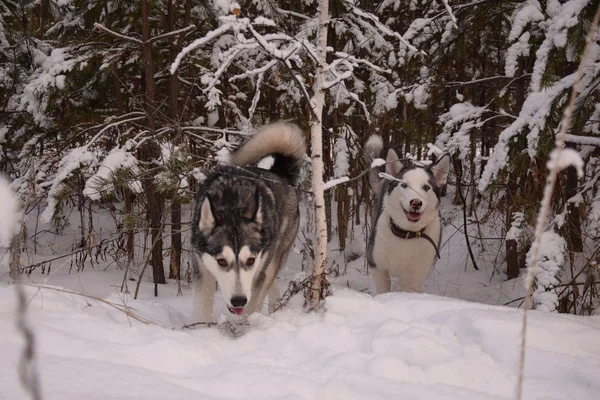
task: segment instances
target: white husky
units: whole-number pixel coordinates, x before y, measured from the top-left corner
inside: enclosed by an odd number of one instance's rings
[[[430,271],[439,252],[442,228],[439,208],[440,190],[446,184],[450,165],[450,156],[444,155],[435,164],[428,166],[418,165],[409,161],[400,161],[394,149],[388,149],[385,171],[389,175],[387,179],[380,179],[378,170],[372,169],[369,178],[371,186],[375,194],[375,203],[372,215],[372,226],[367,249],[367,260],[374,278],[377,293],[390,292],[392,279],[397,280],[400,287],[394,289],[415,292],[419,292]],[[374,158],[378,158],[383,148],[383,142],[379,136],[373,134],[366,143],[364,157],[368,167]]]

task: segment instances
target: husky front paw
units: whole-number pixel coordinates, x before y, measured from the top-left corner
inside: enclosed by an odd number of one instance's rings
[[[245,321],[226,321],[218,324],[217,327],[218,331],[227,336],[234,338],[238,338],[244,335],[248,330],[249,324]]]

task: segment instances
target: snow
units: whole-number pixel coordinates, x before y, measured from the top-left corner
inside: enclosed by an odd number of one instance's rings
[[[340,137],[336,140],[334,153],[335,153],[334,175],[337,179],[348,175],[349,167],[349,159],[348,154],[349,150],[345,139]]]
[[[128,169],[137,167],[137,160],[134,155],[122,148],[116,147],[107,156],[101,164],[95,174],[86,181],[86,185],[83,194],[93,200],[100,200],[102,192],[109,193],[115,188],[112,184],[108,183],[112,175],[119,169]],[[131,188],[134,193],[142,193],[142,186],[140,180],[133,180],[130,184]]]
[[[324,183],[324,190],[326,190],[343,183],[349,181],[349,177],[345,176],[343,177],[342,177],[330,180]]]
[[[525,216],[523,212],[515,212],[513,215],[513,220],[512,220],[510,229],[507,231],[505,239],[508,240],[518,240],[520,237],[523,230],[523,226],[526,224]]]
[[[558,305],[558,294],[555,287],[560,284],[560,276],[563,275],[566,262],[565,255],[567,248],[565,240],[560,235],[553,231],[547,231],[542,234],[539,261],[536,272],[536,288],[533,294],[533,302],[537,309],[541,311],[555,311]],[[531,268],[535,245],[533,245],[527,255],[527,265]]]
[[[551,152],[547,166],[548,170],[552,169],[556,166],[560,172],[561,171],[571,166],[575,167],[577,171],[579,178],[582,178],[584,174],[584,162],[580,155],[576,150],[569,148],[564,148],[559,151],[555,149]]]
[[[482,174],[478,187],[480,191],[485,190],[492,180],[496,178],[500,170],[505,167],[508,161],[508,154],[509,146],[513,138],[519,134],[526,128],[531,129],[527,135],[528,145],[528,152],[531,158],[536,157],[537,151],[537,141],[539,134],[544,128],[553,103],[557,97],[561,95],[574,84],[577,75],[574,73],[563,78],[552,86],[541,91],[532,93],[527,97],[519,114],[518,118],[500,133],[497,144],[495,146]]]
[[[384,159],[380,158],[374,158],[370,166],[370,168],[375,168],[386,164],[386,162]]]
[[[590,117],[584,128],[584,132],[592,133],[595,135],[600,135],[600,103],[596,103],[594,111]]]
[[[290,306],[270,316],[254,314],[240,337],[234,339],[216,328],[182,329],[183,323],[190,323],[191,297],[186,289],[185,295],[133,301],[124,297],[135,313],[160,325],[145,325],[102,303],[70,294],[26,287],[31,302],[28,311],[35,335],[43,396],[49,399],[198,399],[397,399],[400,393],[403,399],[431,399],[490,400],[512,398],[516,376],[521,314],[515,310],[419,294],[395,293],[373,297],[350,290],[340,289],[327,299],[326,312],[308,315],[300,310],[301,299],[294,299]],[[600,388],[597,377],[600,370],[600,317],[559,316],[534,311],[530,315],[528,355],[525,373],[525,399],[595,399]],[[3,399],[25,399],[17,377],[17,368],[22,341],[13,324],[5,323],[0,326],[0,351],[3,355],[0,370],[3,381]],[[4,322],[14,320],[15,298],[12,287],[1,287],[0,292],[0,317]],[[123,299],[113,293],[106,300],[121,304]]]
[[[170,73],[173,74],[177,71],[181,62],[186,55],[208,42],[217,37],[230,30],[232,26],[229,23],[225,22],[228,19],[221,19],[224,23],[218,28],[210,32],[205,36],[196,40],[187,46],[183,48],[174,61],[170,67]]]
[[[13,236],[17,234],[19,230],[22,216],[21,207],[15,195],[10,188],[8,181],[0,174],[0,203],[2,206],[0,209],[0,246],[9,246]]]
[[[470,131],[477,128],[483,114],[487,111],[487,107],[479,107],[472,105],[469,101],[452,105],[449,111],[440,115],[439,122],[444,124],[442,132],[438,137],[436,144],[438,147],[442,148],[451,153],[459,153],[461,159],[465,159],[470,152],[471,144]]]
[[[519,57],[525,57],[529,54],[530,48],[529,42],[530,36],[530,32],[525,32],[519,39],[519,40],[511,45],[507,51],[505,62],[505,72],[507,77],[514,77],[517,70]]]
[[[64,73],[71,71],[78,63],[84,61],[84,57],[69,58],[70,56],[68,49],[58,48],[52,50],[49,56],[38,50],[35,50],[35,61],[39,66],[25,87],[19,101],[19,110],[29,112],[33,116],[36,123],[43,127],[47,127],[50,123],[49,119],[45,113],[49,101],[47,92],[51,87],[56,87],[60,89],[64,87],[65,79]]]
[[[68,178],[73,172],[95,161],[95,158],[92,152],[88,150],[87,146],[71,149],[68,154],[61,159],[59,165],[56,175],[52,181],[48,196],[48,204],[41,216],[41,220],[48,223],[54,215],[58,202],[56,198],[60,191],[64,180]]]
[[[511,19],[512,24],[508,39],[511,42],[522,36],[524,30],[527,25],[539,22],[544,20],[544,14],[542,13],[541,6],[538,0],[529,0],[522,3],[515,11]]]
[[[561,48],[566,46],[568,29],[579,23],[579,15],[591,0],[570,0],[560,6],[555,15],[553,15],[546,29],[546,36],[543,42],[539,47],[536,53],[536,60],[533,69],[531,87],[534,92],[541,91],[541,86],[543,74],[546,69],[551,50],[555,47]]]

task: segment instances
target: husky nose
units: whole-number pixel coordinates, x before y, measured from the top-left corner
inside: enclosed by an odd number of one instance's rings
[[[411,208],[416,210],[420,209],[422,205],[422,201],[420,200],[414,199],[410,201],[410,204]]]
[[[245,306],[247,303],[247,298],[244,296],[233,296],[231,299],[231,303],[232,307],[236,308],[240,308]]]

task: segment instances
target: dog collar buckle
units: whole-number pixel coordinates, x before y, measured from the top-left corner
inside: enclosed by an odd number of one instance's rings
[[[390,228],[393,234],[398,237],[402,239],[424,238],[431,243],[439,260],[440,257],[439,250],[438,246],[432,238],[424,232],[424,229],[420,231],[410,231],[404,230],[400,228],[394,223],[392,219],[390,219]]]

